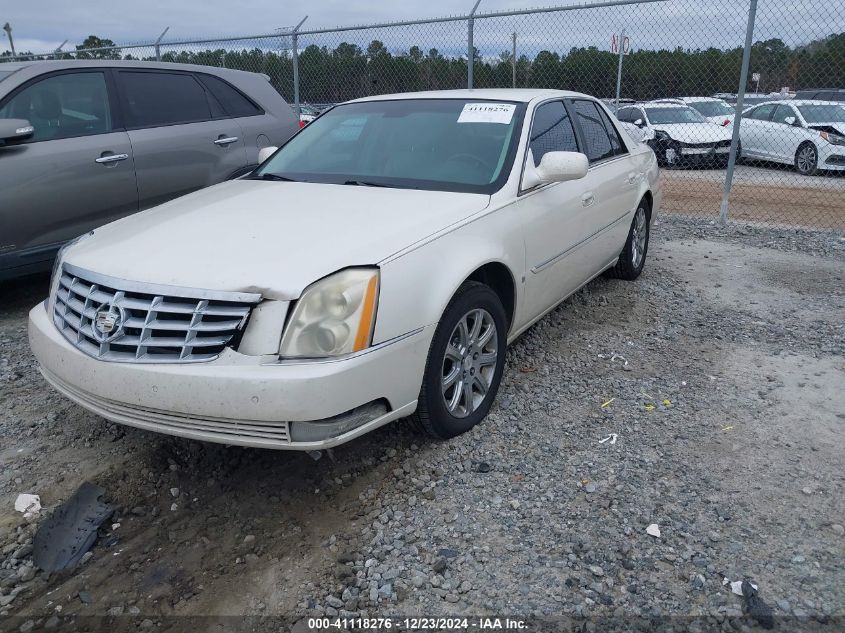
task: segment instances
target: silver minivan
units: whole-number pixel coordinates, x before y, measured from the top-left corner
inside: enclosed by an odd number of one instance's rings
[[[60,245],[88,230],[187,193],[247,173],[257,165],[260,148],[281,145],[298,130],[297,117],[264,75],[204,66],[132,61],[71,60],[0,63],[0,281],[49,268]]]

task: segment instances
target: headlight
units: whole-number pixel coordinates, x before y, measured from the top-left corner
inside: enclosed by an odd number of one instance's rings
[[[92,230],[65,243],[58,251],[52,269],[48,300],[45,305],[49,315],[51,316],[57,290],[58,283],[60,279],[60,271],[63,258],[66,251],[72,246],[87,237],[93,235]]]
[[[368,347],[371,343],[378,298],[379,270],[370,269],[347,269],[320,280],[307,288],[297,302],[283,334],[279,353],[284,358],[301,357],[322,357],[342,355],[362,350]]]
[[[845,137],[827,132],[821,130],[820,134],[823,139],[830,143],[834,145],[838,145],[845,146]]]

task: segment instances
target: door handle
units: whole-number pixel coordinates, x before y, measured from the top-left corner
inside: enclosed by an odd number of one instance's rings
[[[581,198],[583,206],[588,206],[592,205],[595,199],[593,192],[588,192],[583,194]]]
[[[101,157],[95,159],[95,162],[99,164],[109,164],[129,159],[129,154],[109,154],[107,155],[101,155]]]
[[[222,146],[226,146],[233,143],[237,142],[239,140],[238,137],[224,137],[222,138],[218,138],[217,140],[213,141],[215,145]]]

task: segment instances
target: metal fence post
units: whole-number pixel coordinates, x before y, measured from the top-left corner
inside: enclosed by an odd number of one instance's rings
[[[515,31],[512,36],[512,87],[516,89],[516,70],[517,66],[516,53],[517,38],[517,34]]]
[[[622,68],[624,53],[624,42],[626,35],[625,29],[623,28],[620,35],[618,43],[619,49],[617,75],[615,101],[616,109],[618,112],[621,87]]]
[[[468,45],[467,64],[468,68],[467,79],[467,84],[469,89],[473,89],[474,57],[474,16],[481,0],[477,0],[473,8],[468,16]]]
[[[739,142],[741,120],[749,66],[757,4],[757,0],[750,0],[747,28],[739,81],[729,158],[720,209],[720,221],[723,226],[727,223],[728,215],[728,205],[736,162]]]
[[[300,115],[300,96],[298,46],[298,40],[299,30],[303,23],[308,19],[307,15],[293,28],[291,40],[294,93],[294,109],[298,123]]]
[[[165,35],[169,31],[169,26],[164,29],[164,30],[155,42],[154,46],[155,50],[156,61],[161,61],[160,44]]]

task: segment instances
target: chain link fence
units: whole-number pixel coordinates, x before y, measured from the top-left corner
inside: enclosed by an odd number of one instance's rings
[[[553,88],[579,91],[605,99],[631,136],[652,146],[663,166],[664,212],[716,219],[726,210],[731,221],[845,230],[845,5],[817,0],[798,0],[788,3],[724,0],[614,0],[551,8],[494,12],[473,11],[463,16],[327,29],[303,29],[301,25],[266,35],[154,43],[24,56],[28,58],[100,58],[152,60],[220,66],[264,73],[288,102],[319,110],[339,102],[373,94],[464,88]],[[743,115],[737,124],[737,102]]]

